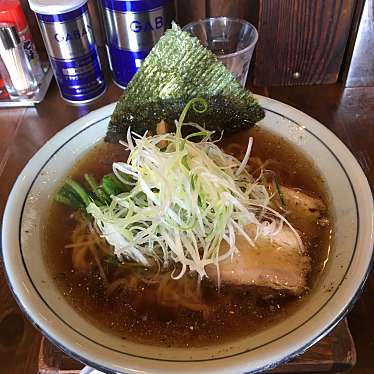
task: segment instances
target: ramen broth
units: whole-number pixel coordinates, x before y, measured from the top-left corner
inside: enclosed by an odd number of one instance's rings
[[[74,270],[72,264],[72,249],[64,247],[71,243],[72,232],[77,225],[76,214],[69,207],[53,202],[50,210],[46,228],[46,261],[56,283],[65,297],[76,309],[98,327],[109,330],[123,339],[136,342],[168,347],[199,346],[232,340],[239,337],[255,333],[286,317],[301,304],[306,296],[296,297],[283,292],[255,286],[240,287],[223,284],[218,291],[217,286],[205,278],[199,284],[195,276],[186,275],[180,280],[171,280],[170,273],[159,273],[159,269],[145,269],[133,264],[128,264],[125,268],[101,258],[102,269],[107,276],[105,281],[96,266],[89,266],[89,272],[79,272]],[[225,151],[240,158],[245,151],[248,135],[255,137],[251,159],[271,160],[266,167],[278,174],[281,185],[301,188],[317,196],[327,203],[324,184],[311,162],[299,151],[279,137],[256,127],[250,130],[245,136],[241,133],[225,139],[222,146]],[[112,162],[126,160],[127,154],[123,146],[102,143],[98,145],[79,161],[69,175],[82,183],[84,173],[93,174],[98,181],[103,175],[111,172]],[[318,235],[311,236],[308,232],[302,232],[301,236],[312,260],[312,269],[309,279],[309,285],[311,289],[327,260],[331,224],[318,227]],[[108,290],[108,284],[112,284],[117,280],[118,286]],[[178,291],[185,296],[181,302],[178,298]],[[291,220],[291,224],[298,230],[298,223]]]

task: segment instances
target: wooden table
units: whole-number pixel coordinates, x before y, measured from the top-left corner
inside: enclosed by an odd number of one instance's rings
[[[282,88],[254,90],[260,93],[290,104],[314,117],[326,125],[348,146],[359,161],[372,186],[374,182],[374,87],[345,88],[340,85]],[[0,216],[2,216],[7,197],[18,174],[33,154],[54,134],[74,120],[93,110],[116,100],[122,91],[111,83],[104,97],[90,105],[79,107],[68,106],[59,96],[56,84],[53,83],[44,102],[35,108],[0,110]],[[23,316],[10,293],[0,268],[0,373],[6,374],[37,373],[41,336]],[[371,275],[364,295],[358,302],[349,317],[350,324],[358,352],[358,362],[352,374],[365,374],[374,373],[373,349],[374,345],[374,325],[373,321],[374,309],[374,276]]]

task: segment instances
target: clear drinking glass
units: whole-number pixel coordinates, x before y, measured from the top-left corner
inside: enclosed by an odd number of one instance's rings
[[[183,28],[183,30],[198,38],[204,46],[216,54],[217,58],[230,70],[244,88],[246,81],[251,59],[258,37],[257,29],[250,23],[244,20],[225,17],[214,17],[190,23]]]

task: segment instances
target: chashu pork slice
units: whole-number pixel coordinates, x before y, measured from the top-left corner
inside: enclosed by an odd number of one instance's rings
[[[239,253],[219,263],[220,279],[222,283],[237,285],[252,285],[268,287],[278,290],[283,290],[296,295],[302,294],[307,288],[307,277],[311,267],[311,260],[304,248],[299,242],[294,233],[287,226],[283,226],[282,230],[271,239],[268,237],[259,237],[255,243],[255,247],[252,247],[243,236],[238,235],[236,239],[236,245],[239,250]],[[206,270],[209,278],[215,281],[219,280],[216,265],[209,265]],[[255,233],[255,226],[249,225],[244,229],[253,237]],[[221,253],[227,252],[228,246],[226,242],[222,244]]]
[[[280,188],[287,211],[287,215],[297,226],[302,232],[307,232],[311,236],[317,236],[319,232],[319,225],[324,225],[328,224],[328,220],[327,207],[321,198],[312,195],[301,191],[300,189],[291,187],[281,186]]]

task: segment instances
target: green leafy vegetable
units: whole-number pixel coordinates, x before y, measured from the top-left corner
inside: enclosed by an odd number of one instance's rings
[[[106,203],[110,203],[110,194],[105,193],[105,192],[97,183],[95,179],[92,175],[86,174],[84,176],[85,180],[91,189],[92,192],[102,205]]]
[[[69,178],[65,180],[63,185],[57,192],[54,197],[54,200],[58,202],[69,206],[74,209],[81,209],[85,211],[86,207],[92,202],[100,206],[110,204],[112,195],[116,195],[129,190],[128,186],[123,183],[113,174],[109,174],[103,177],[101,185],[98,185],[95,179],[92,175],[86,174],[85,173],[84,178],[91,191],[87,192],[83,186],[78,182]]]
[[[84,209],[90,204],[91,200],[89,195],[79,183],[75,181],[70,178],[67,178],[64,184],[55,195],[54,198],[56,201],[72,207],[74,209]]]
[[[109,196],[114,195],[114,196],[126,191],[127,189],[125,185],[116,178],[114,174],[108,174],[103,177],[102,182],[102,187],[103,189]]]

